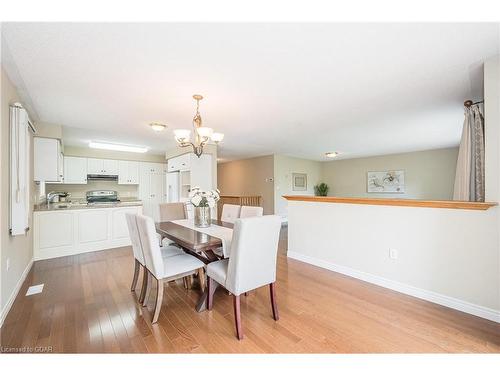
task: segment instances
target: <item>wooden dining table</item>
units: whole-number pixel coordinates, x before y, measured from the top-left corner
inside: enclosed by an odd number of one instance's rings
[[[206,264],[222,259],[213,250],[223,247],[221,239],[175,223],[170,221],[156,223],[156,230],[163,238],[167,238],[175,243],[187,253],[199,259]],[[206,309],[206,302],[208,294],[208,288],[205,288],[196,305],[196,311],[200,312]],[[217,220],[212,220],[212,224],[229,228],[233,228],[233,224]],[[214,286],[210,292],[212,296],[219,284],[214,283]],[[204,275],[200,277],[206,277]]]

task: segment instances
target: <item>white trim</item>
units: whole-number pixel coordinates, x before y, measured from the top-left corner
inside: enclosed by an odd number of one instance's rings
[[[34,261],[32,258],[30,261],[23,272],[16,286],[12,292],[10,297],[0,314],[0,327],[2,327],[3,323],[15,300],[23,284],[33,265]]]
[[[431,302],[470,314],[496,322],[500,323],[500,311],[461,300],[441,294],[409,285],[368,273],[332,263],[327,261],[290,251],[286,254],[290,258],[346,275],[358,279],[402,293]]]
[[[51,259],[60,257],[69,256],[90,252],[106,250],[113,249],[119,247],[130,246],[131,242],[129,238],[123,238],[125,239],[120,239],[101,241],[93,243],[83,244],[77,247],[66,247],[46,249],[40,250],[39,248],[34,254],[34,261],[42,260]]]

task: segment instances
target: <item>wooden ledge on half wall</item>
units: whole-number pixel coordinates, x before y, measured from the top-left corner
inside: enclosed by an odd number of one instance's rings
[[[370,205],[399,206],[417,207],[438,208],[458,209],[477,210],[486,210],[499,204],[496,202],[479,202],[457,201],[425,200],[401,199],[377,198],[336,197],[332,196],[313,196],[291,195],[284,195],[283,198],[292,201],[318,202],[331,203],[359,204]]]

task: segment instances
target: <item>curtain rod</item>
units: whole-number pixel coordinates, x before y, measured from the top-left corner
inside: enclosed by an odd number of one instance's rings
[[[33,124],[29,118],[29,116],[27,116],[28,118],[28,125],[30,129],[31,129],[34,134],[36,134],[36,130]],[[13,103],[15,104],[10,104],[9,107],[21,109],[26,109],[19,103]]]
[[[470,107],[473,105],[480,104],[480,103],[484,103],[484,100],[479,101],[475,102],[474,102],[471,100],[467,100],[464,102],[464,106],[469,108]]]

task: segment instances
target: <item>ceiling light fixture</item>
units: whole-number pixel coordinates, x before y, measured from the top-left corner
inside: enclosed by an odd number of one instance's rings
[[[193,119],[194,141],[190,140],[191,130],[189,129],[175,129],[174,132],[175,139],[180,147],[187,147],[191,146],[195,155],[199,158],[202,154],[204,145],[211,139],[216,145],[223,140],[225,134],[219,133],[214,133],[212,128],[202,126],[202,119],[199,110],[199,102],[203,99],[203,95],[193,95],[193,97],[197,102],[195,115]]]
[[[166,129],[167,125],[157,122],[153,122],[149,124],[153,130],[158,132],[162,131]]]
[[[100,142],[96,142],[90,141],[88,145],[90,148],[101,149],[117,151],[131,152],[140,153],[144,153],[148,151],[147,147],[134,146],[118,144]]]
[[[329,152],[325,153],[325,156],[329,158],[333,158],[337,157],[339,153],[337,152]]]

